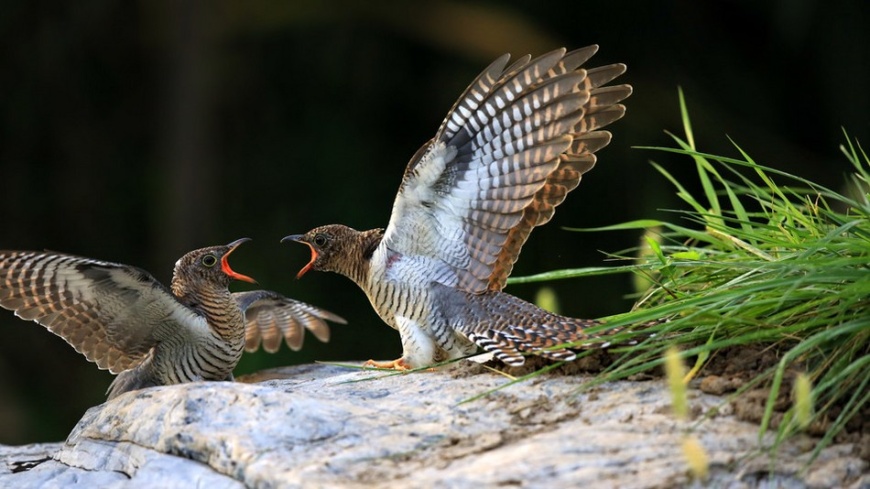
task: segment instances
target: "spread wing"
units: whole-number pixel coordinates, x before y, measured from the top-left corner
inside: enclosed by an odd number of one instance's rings
[[[145,271],[129,266],[62,254],[12,251],[0,251],[0,306],[13,311],[22,319],[35,321],[60,336],[91,361],[115,374],[136,366],[146,358],[157,343],[162,327],[182,321],[193,313],[179,303],[165,287]]]
[[[289,348],[296,352],[303,346],[304,330],[309,330],[320,342],[329,342],[330,330],[326,320],[346,325],[346,320],[337,315],[303,302],[294,300],[272,291],[259,290],[232,294],[246,316],[246,351],[251,352],[256,351],[262,342],[263,349],[271,354],[278,351],[283,338]]]
[[[630,85],[603,86],[626,71],[622,63],[587,70],[581,67],[597,50],[597,45],[566,53],[563,48],[531,60],[527,55],[505,69],[509,56],[500,57],[477,77],[451,109],[435,137],[420,149],[407,166],[384,238],[387,247],[398,253],[430,257],[440,261],[453,272],[454,285],[473,293],[502,289],[522,247],[533,228],[549,221],[555,209],[578,184],[583,173],[595,166],[595,152],[610,143],[610,133],[598,130],[623,116],[626,108],[618,103],[631,94]]]

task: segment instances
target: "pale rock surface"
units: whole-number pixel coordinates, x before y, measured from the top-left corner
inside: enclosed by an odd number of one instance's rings
[[[144,487],[177,488],[410,487],[419,488],[542,487],[612,487],[635,488],[696,486],[735,487],[869,487],[868,467],[852,445],[832,445],[803,473],[811,444],[797,439],[786,444],[775,464],[758,452],[758,426],[734,420],[722,398],[692,391],[690,404],[698,416],[693,422],[677,422],[669,413],[668,393],[662,381],[608,383],[577,394],[577,388],[590,378],[581,376],[542,376],[469,402],[463,401],[509,382],[503,377],[468,364],[441,371],[393,375],[321,365],[290,367],[263,373],[276,378],[255,384],[211,382],[155,388],[129,393],[89,410],[64,443],[12,447],[0,446],[0,487],[31,488],[69,487],[132,488]],[[691,430],[706,450],[710,460],[710,478],[702,484],[691,480],[681,447],[686,432]],[[719,413],[702,422],[705,414],[715,412]]]

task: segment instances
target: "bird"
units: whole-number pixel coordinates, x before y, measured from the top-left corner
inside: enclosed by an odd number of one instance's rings
[[[265,351],[276,352],[283,336],[290,349],[297,350],[302,346],[304,327],[322,341],[329,341],[329,328],[325,320],[345,324],[345,319],[332,313],[268,290],[257,290],[231,293],[228,288],[233,280],[256,283],[251,277],[235,272],[228,263],[229,255],[249,238],[242,238],[225,245],[202,248],[187,253],[176,262],[170,287],[166,287],[147,272],[137,267],[62,253],[6,250],[0,251],[0,307],[13,311],[20,319],[34,321],[61,337],[92,362],[116,375],[107,392],[109,401],[126,392],[149,387],[207,380],[216,381],[233,380],[232,373],[244,350],[255,351],[262,344]]]
[[[366,362],[373,367],[401,370],[419,368],[470,355],[482,348],[509,366],[522,366],[525,352],[556,360],[573,360],[576,354],[566,346],[595,337],[585,331],[600,321],[576,319],[551,313],[502,291],[530,231],[550,221],[556,208],[596,162],[595,152],[609,144],[612,134],[600,129],[623,117],[626,108],[620,103],[633,93],[630,84],[605,86],[627,70],[621,63],[586,69],[582,65],[598,51],[597,44],[568,52],[562,48],[532,59],[528,54],[508,66],[510,55],[499,57],[476,77],[450,110],[434,137],[417,150],[407,165],[386,228],[361,231],[339,224],[317,227],[305,233],[282,238],[309,245],[312,259],[296,274],[298,279],[310,270],[336,272],[353,280],[364,292],[382,320],[400,333],[403,351],[400,359],[388,362]]]

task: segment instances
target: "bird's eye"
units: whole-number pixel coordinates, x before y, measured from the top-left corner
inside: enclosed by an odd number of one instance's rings
[[[314,244],[319,247],[322,247],[326,245],[328,240],[326,236],[322,234],[317,234],[314,238]]]
[[[208,255],[203,256],[201,260],[201,263],[206,267],[212,267],[217,263],[217,259],[214,255],[210,254],[206,254]]]

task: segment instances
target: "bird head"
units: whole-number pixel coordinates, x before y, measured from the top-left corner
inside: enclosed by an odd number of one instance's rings
[[[229,285],[232,280],[239,280],[251,283],[257,283],[253,278],[234,272],[228,262],[228,256],[243,243],[251,239],[243,238],[222,246],[215,246],[199,249],[186,254],[176,262],[173,281],[173,288],[177,282],[192,283],[198,283],[207,282],[219,284],[225,287]]]
[[[338,272],[346,275],[347,271],[343,267],[343,262],[352,256],[352,248],[358,241],[357,237],[362,234],[358,231],[343,225],[328,225],[313,229],[303,234],[286,236],[281,241],[294,241],[308,245],[311,251],[311,258],[308,264],[298,272],[297,279],[301,277],[310,270]]]

